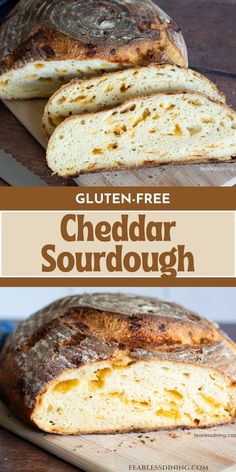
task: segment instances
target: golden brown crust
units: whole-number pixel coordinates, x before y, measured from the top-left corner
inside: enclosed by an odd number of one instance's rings
[[[187,62],[186,47],[180,30],[167,15],[150,0],[134,0],[130,2],[123,0],[78,0],[71,2],[52,0],[28,0],[20,2],[2,26],[0,32],[0,74],[12,69],[21,67],[25,64],[35,61],[85,60],[99,59],[113,63],[132,65],[141,65],[153,62],[168,62],[186,66]]]
[[[210,367],[224,375],[233,385],[236,381],[236,349],[234,344],[221,332],[216,325],[206,320],[176,304],[161,301],[155,298],[109,293],[111,294],[98,294],[69,297],[55,302],[20,324],[15,333],[10,336],[0,356],[0,393],[12,410],[26,421],[31,421],[32,412],[50,382],[69,369],[75,369],[81,366],[108,360],[115,364],[121,355],[128,356],[132,363],[148,360],[168,361],[196,365],[206,368]]]

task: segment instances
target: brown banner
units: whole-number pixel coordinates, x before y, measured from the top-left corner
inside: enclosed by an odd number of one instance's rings
[[[162,187],[153,187],[149,188],[139,187],[133,187],[129,189],[122,187],[113,187],[111,190],[106,187],[86,188],[36,188],[24,188],[17,187],[13,188],[0,188],[0,210],[96,210],[109,210],[113,209],[120,210],[208,210],[236,210],[236,188],[232,187]]]
[[[76,278],[52,278],[48,279],[40,278],[4,278],[0,279],[0,286],[5,287],[82,287],[149,287],[236,287],[236,278],[229,277],[227,278],[192,278],[184,279],[180,278],[165,280],[167,279],[154,278],[150,279],[146,278],[138,278],[134,279],[128,278],[116,279],[102,278],[85,278],[80,277]]]

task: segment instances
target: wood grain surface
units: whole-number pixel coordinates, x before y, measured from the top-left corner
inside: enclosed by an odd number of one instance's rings
[[[9,432],[0,426],[0,472],[72,472],[76,470],[82,470],[70,465],[45,451]],[[203,464],[202,456],[206,457],[205,448],[210,441],[211,443],[207,460],[210,463],[209,472],[229,472],[233,472],[236,462],[236,451],[235,444],[236,438],[234,437],[233,442],[228,443],[226,438],[217,441],[217,453],[211,451],[212,446],[214,450],[214,438],[206,439],[201,439],[200,460],[198,456],[199,463]],[[180,433],[178,432],[172,436],[168,433],[164,433],[168,440],[168,454],[171,451],[179,458],[184,443],[181,442],[181,436],[187,443],[186,458],[190,457],[190,449],[191,441],[197,440],[188,432]],[[132,451],[133,455],[140,457],[140,450],[146,441],[148,446],[157,447],[156,441],[150,442],[153,439],[158,439],[158,433],[153,433],[153,438],[151,434],[137,435],[132,435],[132,441],[127,446],[128,451]],[[111,441],[107,435],[108,443],[113,454],[114,463],[111,462],[111,467],[116,463],[117,453],[130,435],[119,435],[120,440],[111,447]],[[221,328],[236,342],[236,324],[222,324]],[[95,457],[97,457],[97,463],[99,464],[100,453],[94,442],[92,447],[95,451]],[[80,450],[82,444],[78,438],[77,445],[72,447],[72,453],[74,449]],[[163,459],[163,454],[161,450],[155,454],[155,459]],[[226,427],[224,430],[228,435],[230,431],[234,429],[235,434],[235,427]],[[108,462],[108,449],[107,447],[105,453],[106,462]],[[216,428],[209,430],[205,430],[205,432],[215,432]],[[233,445],[233,457],[232,454],[232,443]],[[145,438],[149,435],[149,439]],[[194,455],[192,459],[196,459]],[[118,472],[123,472],[119,469]],[[215,464],[215,457],[217,461]],[[223,429],[221,430],[222,435]]]
[[[175,2],[171,0],[158,0],[157,3],[170,14],[183,31],[188,47],[190,66],[203,73],[220,85],[227,97],[229,104],[236,109],[236,36],[235,32],[236,14],[236,0],[179,0]],[[78,184],[83,186],[110,185],[147,185],[151,186],[160,185],[221,185],[236,176],[236,163],[228,164],[221,164],[182,166],[163,166],[150,169],[143,169],[128,173],[124,171],[94,175],[82,176],[74,182],[73,180],[65,181],[52,175],[45,162],[45,151],[3,105],[0,105],[1,121],[2,125],[0,131],[0,147],[8,151],[51,185],[73,185]]]
[[[0,149],[2,149],[14,156],[17,160],[21,162],[33,171],[51,185],[59,186],[64,185],[68,186],[75,185],[75,184],[72,180],[66,181],[65,180],[51,175],[51,172],[48,168],[45,161],[45,151],[43,148],[9,110],[0,102],[0,117],[1,122],[0,131]]]

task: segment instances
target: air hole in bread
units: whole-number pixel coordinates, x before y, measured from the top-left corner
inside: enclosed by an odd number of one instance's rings
[[[55,386],[53,390],[54,392],[58,392],[63,394],[67,393],[76,387],[79,386],[80,382],[78,379],[70,379],[72,380],[67,380],[60,382]]]

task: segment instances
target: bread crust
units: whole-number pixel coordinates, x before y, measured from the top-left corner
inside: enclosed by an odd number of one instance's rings
[[[0,75],[12,69],[17,69],[28,63],[36,61],[87,60],[98,59],[122,65],[143,65],[152,62],[168,62],[180,65],[187,66],[187,55],[185,43],[180,30],[168,16],[150,0],[133,0],[129,3],[124,0],[95,0],[67,2],[63,0],[58,4],[58,0],[21,0],[0,28]]]
[[[188,159],[176,162],[175,160],[168,160],[168,162],[159,160],[159,162],[153,161],[143,161],[143,164],[130,166],[123,164],[119,166],[112,168],[106,167],[99,169],[84,170],[82,171],[67,175],[59,174],[61,178],[67,180],[70,178],[76,178],[82,175],[93,174],[105,172],[127,171],[136,169],[147,168],[153,168],[161,166],[172,165],[183,165],[192,164],[190,165],[199,164],[206,164],[223,162],[229,164],[236,161],[236,156],[230,156],[222,158],[210,157],[211,156],[206,156],[192,159],[192,157]]]
[[[185,363],[214,369],[222,374],[234,385],[236,381],[236,349],[234,344],[219,330],[218,326],[174,303],[164,302],[155,298],[111,293],[68,297],[53,303],[20,324],[15,333],[10,335],[0,356],[0,393],[10,408],[26,421],[32,423],[32,414],[49,383],[69,369],[74,369],[81,366],[109,360],[115,363],[118,356],[128,355],[132,363],[148,360],[171,361],[175,363]],[[54,430],[62,435],[67,432]]]

